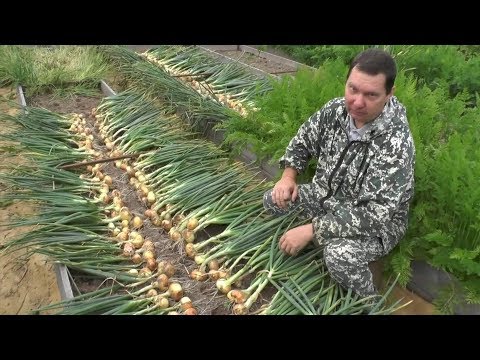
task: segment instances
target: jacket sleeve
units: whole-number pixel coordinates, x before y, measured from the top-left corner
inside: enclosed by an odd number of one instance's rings
[[[297,133],[292,139],[288,145],[284,155],[279,160],[280,168],[292,167],[296,169],[299,174],[305,171],[309,158],[318,156],[316,143],[317,145],[321,112],[321,110],[310,117],[300,128]]]
[[[400,206],[407,207],[413,193],[414,179],[414,148],[412,138],[408,134],[405,136],[393,137],[372,160],[361,190],[357,199],[352,200],[331,198],[326,200],[324,204],[326,214],[312,219],[314,230],[314,238],[317,244],[324,244],[333,238],[352,238],[376,236],[382,237],[382,229],[386,222],[391,221],[395,213],[399,210]]]
[[[299,174],[305,171],[308,164],[308,160],[313,157],[316,158],[319,154],[319,145],[322,141],[321,136],[321,128],[324,116],[325,116],[324,107],[309,118],[299,129],[296,135],[292,139],[287,147],[284,155],[280,158],[279,162],[280,168],[292,167],[296,169]]]

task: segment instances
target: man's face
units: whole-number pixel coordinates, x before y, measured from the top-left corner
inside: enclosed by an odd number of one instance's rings
[[[364,124],[373,120],[381,113],[385,105],[393,94],[393,87],[391,92],[387,95],[385,88],[385,84],[386,76],[383,74],[369,75],[360,71],[354,66],[346,83],[345,90],[346,107],[348,112],[356,122]]]

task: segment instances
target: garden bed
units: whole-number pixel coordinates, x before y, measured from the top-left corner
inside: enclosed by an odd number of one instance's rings
[[[197,264],[185,254],[183,242],[177,243],[171,240],[165,230],[152,224],[146,217],[141,232],[144,238],[149,238],[154,241],[157,254],[157,261],[168,261],[175,267],[176,271],[172,280],[180,283],[184,290],[185,296],[189,297],[200,315],[226,315],[231,314],[231,302],[223,295],[218,292],[215,282],[209,280],[202,282],[190,278],[191,271],[198,268]],[[18,95],[19,99],[30,106],[41,107],[60,114],[83,113],[92,132],[95,136],[94,119],[91,114],[93,108],[98,106],[103,97],[115,94],[108,84],[102,80],[98,96],[93,97],[79,96],[71,96],[67,98],[56,98],[49,94],[36,95],[26,99],[22,89],[18,88]],[[61,264],[55,264],[58,285],[62,299],[69,299],[82,293],[89,292],[112,285],[114,280],[97,278],[69,268]],[[113,187],[119,190],[125,205],[130,209],[131,213],[143,217],[146,207],[129,181],[128,176],[111,162],[101,164],[102,173],[112,176],[113,182]],[[223,231],[224,227],[216,226],[209,226],[206,230],[198,233],[198,242]],[[269,288],[264,291],[257,304],[253,305],[251,311],[254,311],[269,301],[274,292]],[[93,143],[95,149],[104,152],[106,147],[96,138]],[[243,281],[246,285],[251,278],[246,278]]]

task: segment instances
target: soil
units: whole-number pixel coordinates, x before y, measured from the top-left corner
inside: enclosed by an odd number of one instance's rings
[[[27,248],[5,255],[0,252],[0,315],[28,314],[36,308],[61,300],[54,271],[54,266],[45,256],[36,254],[27,259],[23,258]],[[17,202],[0,206],[0,224],[4,225],[9,223],[13,218],[31,215],[34,210],[31,203],[23,202]],[[5,227],[0,227],[0,245],[4,245],[11,239],[28,230],[28,228],[16,228],[8,231]],[[15,90],[0,87],[0,95],[2,99],[14,100],[16,96]],[[15,115],[17,110],[2,100],[0,104],[0,112]],[[18,157],[6,159],[2,157],[2,165],[22,164],[26,159]],[[12,124],[1,123],[0,133],[6,133],[14,130]],[[7,191],[6,185],[0,184],[0,200]],[[3,166],[1,172],[7,171]],[[3,141],[0,145],[6,145]]]
[[[294,74],[296,71],[296,69],[290,66],[261,57],[254,54],[242,51],[236,50],[216,50],[217,53],[221,54],[239,62],[246,64],[263,71],[273,75],[279,74],[277,75]]]

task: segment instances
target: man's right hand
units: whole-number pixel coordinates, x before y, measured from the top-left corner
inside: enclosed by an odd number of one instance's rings
[[[275,185],[272,191],[272,202],[281,208],[285,209],[287,206],[289,201],[295,201],[297,197],[298,193],[298,186],[295,179],[296,175],[296,171],[293,169],[287,169],[290,170],[294,170],[294,174],[290,174],[291,171],[285,171],[282,177]]]

